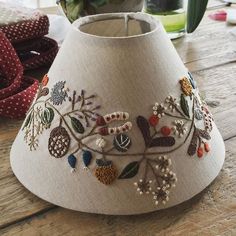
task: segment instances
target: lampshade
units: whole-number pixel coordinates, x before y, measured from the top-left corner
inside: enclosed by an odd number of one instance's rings
[[[44,76],[41,87],[15,140],[10,155],[13,172],[22,184],[34,194],[47,201],[66,208],[85,212],[118,215],[137,214],[153,211],[174,206],[191,198],[210,184],[218,174],[223,164],[225,155],[224,143],[206,103],[200,96],[196,82],[179,57],[161,24],[150,16],[142,13],[116,13],[84,17],[76,21],[67,36],[48,74]]]

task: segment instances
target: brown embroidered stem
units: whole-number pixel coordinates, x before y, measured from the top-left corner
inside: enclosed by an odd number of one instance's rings
[[[145,156],[150,156],[158,154],[167,154],[177,150],[178,149],[184,145],[190,135],[191,132],[193,127],[194,121],[194,115],[193,115],[190,129],[183,143],[172,149],[167,151],[157,152],[147,152],[147,149],[144,150],[144,152],[136,153],[128,153],[124,154],[116,153],[109,152],[109,153],[101,151],[98,150],[91,147],[86,144],[81,142],[82,139],[79,139],[74,133],[61,113],[58,111],[56,107],[51,104],[47,102],[46,103],[46,104],[53,108],[62,119],[69,131],[73,137],[78,143],[81,147],[81,148],[85,148],[91,151],[102,155],[104,154],[108,156],[143,156],[145,152]],[[40,101],[39,101],[34,104],[35,105],[39,103],[44,103],[46,102]],[[194,112],[194,101],[193,103],[192,109]],[[158,132],[154,132],[154,136],[153,134],[152,139],[157,133]],[[84,137],[88,137],[90,136],[86,136]]]
[[[147,163],[151,170],[155,178],[156,182],[158,186],[162,186],[161,185],[158,178],[159,177],[156,173],[154,168],[151,163],[147,160]]]

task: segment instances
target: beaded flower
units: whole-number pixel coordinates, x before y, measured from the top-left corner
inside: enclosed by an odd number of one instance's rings
[[[184,124],[183,120],[176,120],[174,123],[174,125],[172,129],[175,135],[180,136],[178,137],[183,137],[184,133],[185,135],[187,131],[187,129],[185,126],[185,122]]]
[[[155,103],[155,105],[153,107],[153,114],[155,115],[159,118],[163,117],[165,114],[166,106],[165,108],[163,104]]]
[[[179,106],[178,102],[177,104],[177,99],[171,96],[168,96],[165,100],[165,101],[168,105],[168,109],[169,109],[173,112],[177,109],[175,108]]]

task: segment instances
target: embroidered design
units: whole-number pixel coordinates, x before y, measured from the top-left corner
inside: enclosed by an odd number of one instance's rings
[[[59,125],[51,131],[48,143],[48,148],[50,155],[56,158],[60,158],[66,155],[70,147],[71,140],[73,140],[78,144],[74,151],[68,155],[67,159],[69,165],[74,173],[79,162],[77,158],[81,157],[81,161],[84,169],[92,171],[94,175],[102,184],[109,185],[113,183],[116,179],[120,180],[131,179],[138,175],[141,175],[138,181],[134,182],[137,192],[141,194],[145,194],[152,193],[155,205],[160,203],[165,204],[169,199],[169,195],[177,180],[176,176],[172,169],[171,159],[167,155],[174,152],[180,148],[188,141],[189,142],[187,153],[191,156],[196,155],[200,158],[210,151],[210,144],[206,141],[210,140],[210,133],[213,127],[213,118],[207,107],[198,94],[196,84],[190,73],[180,80],[180,88],[182,92],[179,99],[170,95],[165,98],[164,103],[155,103],[150,111],[151,115],[147,118],[141,115],[136,118],[136,127],[140,130],[140,134],[143,138],[144,147],[142,152],[132,152],[132,138],[129,133],[133,126],[129,113],[125,111],[118,111],[103,115],[97,113],[101,106],[94,103],[96,95],[87,96],[84,90],[78,93],[67,88],[65,81],[60,81],[55,84],[50,92],[50,97],[46,99],[42,98],[49,94],[49,89],[46,87],[48,83],[48,76],[44,77],[42,85],[39,90],[36,102],[34,103],[29,111],[22,129],[25,133],[25,140],[31,150],[36,149],[38,145],[38,137],[44,130],[50,128],[55,117],[59,116]],[[136,157],[133,161],[126,163],[122,170],[117,170],[115,164],[115,158],[120,157],[132,157]],[[65,102],[71,104],[71,110],[63,114],[56,108]],[[174,118],[170,124],[165,124],[165,117]],[[94,137],[93,141],[88,142],[88,137]],[[93,157],[96,157],[96,164],[94,165]]]
[[[48,148],[49,152],[52,156],[56,158],[60,158],[64,156],[67,152],[69,148],[70,142],[70,137],[67,131],[64,127],[58,126],[51,131],[50,136],[48,143]]]
[[[64,100],[65,102],[65,99],[67,95],[67,93],[64,88],[65,85],[65,81],[59,81],[61,82],[57,82],[52,89],[51,93],[51,97],[50,100],[52,101],[53,105],[61,105]]]
[[[181,88],[183,92],[186,96],[191,96],[192,94],[192,86],[189,80],[185,77],[184,77],[180,80]]]

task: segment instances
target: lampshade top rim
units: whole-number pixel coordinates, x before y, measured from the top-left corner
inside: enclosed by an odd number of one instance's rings
[[[154,33],[159,29],[160,29],[161,25],[160,21],[156,19],[150,15],[146,13],[136,12],[138,13],[128,12],[125,12],[121,13],[108,13],[93,15],[82,17],[75,21],[72,25],[74,30],[75,30],[84,36],[97,38],[104,39],[116,40],[125,39],[131,39],[144,37],[148,35],[150,35]],[[100,21],[107,20],[122,19],[127,20],[135,20],[149,24],[150,28],[150,31],[143,33],[134,35],[124,36],[104,36],[92,34],[85,32],[84,32],[79,28],[84,25]]]

